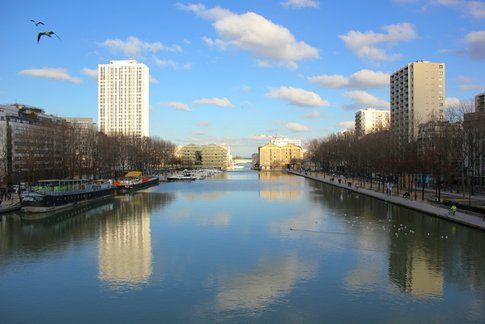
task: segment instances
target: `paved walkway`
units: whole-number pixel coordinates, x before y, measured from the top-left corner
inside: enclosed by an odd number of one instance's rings
[[[6,213],[12,211],[14,211],[20,209],[20,202],[18,197],[16,194],[12,196],[12,199],[8,199],[1,202],[0,207],[0,214]]]
[[[422,212],[433,216],[479,229],[485,231],[485,222],[482,217],[468,214],[457,211],[454,216],[450,215],[448,208],[444,208],[432,205],[428,203],[402,198],[398,196],[389,196],[384,193],[377,192],[373,190],[361,188],[356,188],[355,186],[349,187],[346,183],[338,184],[338,182],[332,182],[319,176],[301,173],[294,171],[289,171],[290,173],[301,176],[318,181],[338,187],[359,193],[385,201],[397,205]]]

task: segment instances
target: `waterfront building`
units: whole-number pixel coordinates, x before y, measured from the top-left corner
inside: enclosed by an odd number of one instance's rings
[[[261,170],[274,170],[286,168],[290,164],[296,161],[301,161],[303,158],[303,151],[301,147],[290,143],[283,146],[279,146],[271,142],[267,144],[258,148],[259,156],[259,165]]]
[[[361,109],[355,113],[355,131],[357,136],[363,136],[370,133],[388,129],[389,128],[390,112],[389,110],[377,110],[373,108],[369,108],[365,109]]]
[[[79,127],[83,129],[96,130],[96,124],[93,119],[94,118],[74,117],[63,117],[63,119],[73,126],[75,126]]]
[[[107,64],[102,64],[98,65],[98,123],[99,131],[109,135],[115,135],[119,134],[138,137],[149,137],[149,69],[146,65],[135,60],[114,60]]]
[[[28,179],[35,174],[40,177],[48,175],[57,170],[61,169],[64,134],[65,127],[60,127],[66,124],[65,120],[61,118],[46,114],[42,109],[36,107],[20,104],[13,104],[11,105],[0,105],[0,179],[3,185],[18,181]]]
[[[190,167],[211,168],[216,168],[224,170],[232,168],[233,162],[230,147],[226,145],[213,144],[203,145],[190,144],[178,148],[177,152],[177,156],[181,159],[182,165]]]
[[[419,124],[428,122],[434,120],[442,120],[443,118],[445,103],[445,64],[426,61],[417,61],[408,64],[391,75],[390,80],[390,95],[391,101],[390,105],[391,109],[390,116],[390,129],[392,134],[399,145],[403,145],[416,139],[418,132],[418,128]]]
[[[70,136],[72,137],[70,140],[71,145],[76,148],[76,162],[78,166],[79,177],[84,178],[89,178],[92,168],[95,163],[93,159],[93,152],[96,141],[97,130],[93,118],[73,117],[64,117],[65,121],[71,126]]]
[[[485,92],[478,94],[475,97],[475,112],[485,112]]]
[[[282,147],[288,144],[293,144],[297,146],[302,146],[301,140],[299,139],[290,138],[284,137],[274,137],[270,142],[278,146]]]
[[[30,181],[54,177],[60,177],[69,171],[76,172],[79,177],[85,175],[92,165],[90,158],[92,149],[91,144],[95,143],[96,130],[92,118],[62,118],[45,113],[43,109],[22,104],[12,104],[10,105],[0,105],[0,185],[7,185],[21,181]],[[65,169],[68,164],[72,170]]]
[[[464,114],[463,126],[465,133],[465,154],[466,158],[465,165],[467,172],[467,177],[470,177],[473,184],[483,190],[485,186],[485,92],[475,96],[475,112]]]

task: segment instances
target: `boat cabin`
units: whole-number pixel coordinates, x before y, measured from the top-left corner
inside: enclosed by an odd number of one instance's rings
[[[69,192],[76,191],[85,190],[87,184],[89,184],[89,181],[84,179],[80,179],[78,180],[42,180],[38,181],[32,185],[32,190],[39,192]]]

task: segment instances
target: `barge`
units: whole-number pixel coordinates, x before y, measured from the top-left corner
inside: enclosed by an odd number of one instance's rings
[[[24,218],[40,218],[37,216],[30,216],[33,214],[46,213],[76,207],[100,199],[112,197],[115,191],[115,187],[107,181],[100,180],[96,181],[82,180],[43,180],[36,183],[27,191],[22,194],[21,209]]]

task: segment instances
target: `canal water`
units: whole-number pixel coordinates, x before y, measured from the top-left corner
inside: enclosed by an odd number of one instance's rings
[[[291,323],[334,322],[444,322],[485,322],[485,237],[484,233],[317,182],[288,174],[241,171],[226,173],[212,179],[188,183],[166,183],[131,195],[119,196],[85,209],[64,213],[42,222],[21,222],[17,216],[4,216],[0,225],[0,322],[78,322],[82,323],[113,322],[265,322]]]

